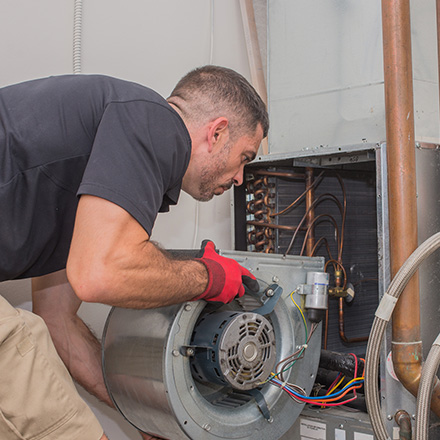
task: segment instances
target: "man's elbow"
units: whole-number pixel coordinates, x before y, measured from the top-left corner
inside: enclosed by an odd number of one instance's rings
[[[111,289],[112,283],[111,276],[108,271],[98,265],[90,265],[86,268],[82,267],[74,262],[68,261],[66,268],[67,275],[69,282],[77,296],[81,301],[95,303],[108,303],[109,296],[111,296]]]

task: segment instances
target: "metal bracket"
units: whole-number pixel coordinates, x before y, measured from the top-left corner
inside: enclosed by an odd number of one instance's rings
[[[182,345],[179,350],[180,354],[183,356],[189,357],[193,357],[195,354],[196,350],[201,349],[208,350],[214,348],[210,346],[190,345]]]
[[[259,300],[263,302],[262,306],[252,311],[252,312],[257,314],[264,315],[270,314],[273,310],[276,304],[280,298],[283,290],[278,284],[270,284],[265,290],[259,299]]]
[[[269,423],[273,423],[273,419],[271,416],[270,411],[263,395],[258,389],[253,389],[246,392],[251,395],[255,400],[258,407],[260,411],[264,417]]]

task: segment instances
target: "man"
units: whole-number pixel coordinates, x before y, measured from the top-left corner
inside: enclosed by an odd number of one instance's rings
[[[99,424],[85,404],[79,399],[38,315],[44,318],[59,356],[77,381],[100,399],[112,405],[102,379],[99,343],[76,314],[81,301],[98,302],[122,307],[151,308],[200,299],[227,303],[244,292],[243,282],[252,290],[258,289],[255,277],[233,260],[217,255],[212,242],[205,243],[199,259],[179,261],[171,258],[149,240],[157,213],[176,203],[181,188],[197,200],[206,201],[243,182],[243,166],[254,158],[262,138],[267,135],[268,119],[265,106],[255,91],[243,77],[232,70],[214,66],[206,66],[188,73],[177,85],[167,101],[151,90],[139,85],[103,76],[61,76],[32,81],[0,89],[0,244],[0,280],[33,277],[33,314],[15,310],[0,296],[0,439],[107,439]]]

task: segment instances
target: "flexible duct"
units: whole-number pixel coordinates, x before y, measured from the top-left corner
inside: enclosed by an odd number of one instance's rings
[[[366,357],[365,378],[365,387],[367,406],[374,432],[378,440],[384,440],[389,438],[383,421],[381,416],[378,384],[377,380],[380,354],[380,350],[387,324],[391,318],[395,305],[400,295],[422,262],[440,247],[440,233],[437,233],[428,239],[417,248],[405,262],[394,277],[387,291],[384,295],[376,311],[367,347]],[[438,381],[434,389],[436,393],[440,393],[440,386]]]
[[[424,440],[428,439],[428,427],[430,407],[429,403],[434,385],[438,387],[439,386],[436,374],[440,364],[440,333],[434,342],[423,367],[417,399],[416,426],[416,440]]]

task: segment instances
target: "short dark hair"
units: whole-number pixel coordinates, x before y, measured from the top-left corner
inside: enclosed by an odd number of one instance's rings
[[[269,120],[266,105],[253,87],[242,75],[231,69],[219,66],[207,65],[193,70],[183,77],[176,86],[168,99],[178,105],[184,117],[191,121],[201,121],[225,115],[229,119],[231,136],[238,137],[250,131],[254,133],[259,123],[263,131],[263,137],[267,136],[269,125]]]

